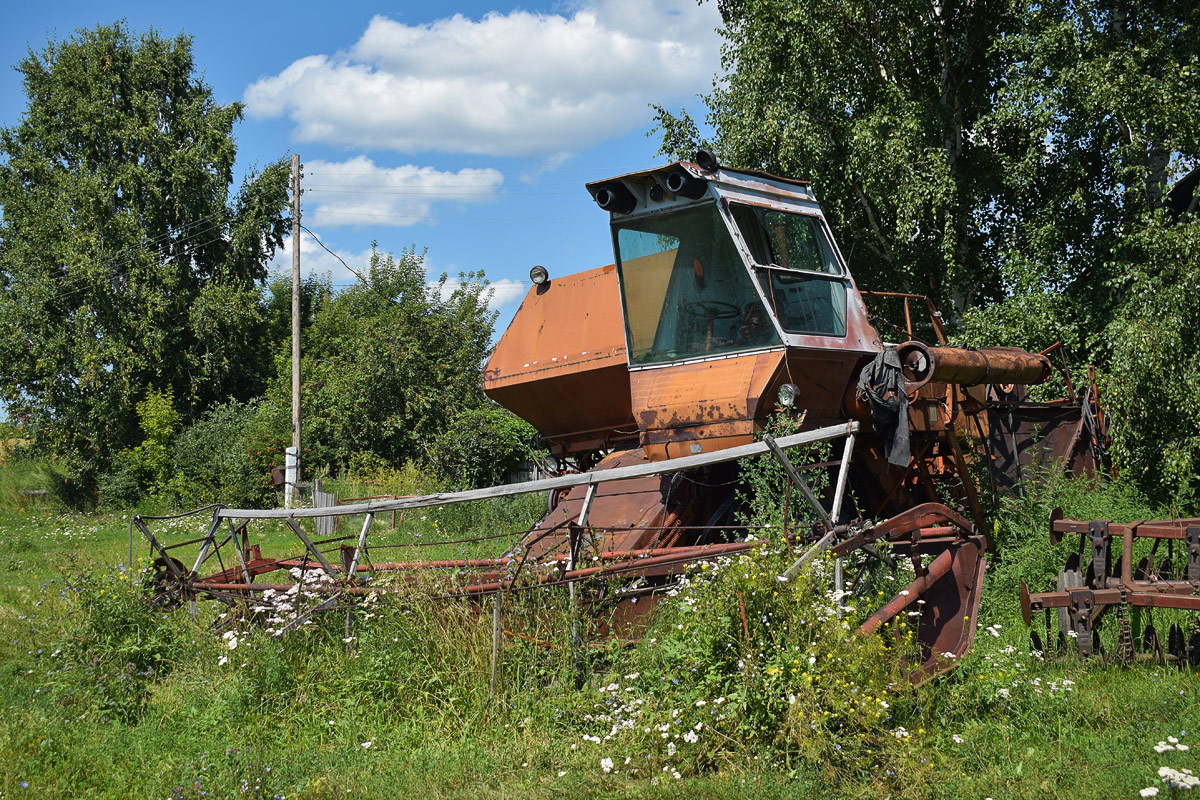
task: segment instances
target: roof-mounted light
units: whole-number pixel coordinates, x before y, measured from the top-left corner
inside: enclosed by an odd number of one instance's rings
[[[529,276],[532,283],[539,286],[548,282],[549,278],[548,270],[543,265],[536,265],[529,271]]]
[[[637,204],[637,199],[630,189],[618,180],[597,188],[593,196],[600,208],[613,213],[624,214],[632,212]]]
[[[666,181],[668,192],[692,199],[697,199],[703,196],[707,191],[707,181],[696,178],[682,170],[676,170],[669,174]]]

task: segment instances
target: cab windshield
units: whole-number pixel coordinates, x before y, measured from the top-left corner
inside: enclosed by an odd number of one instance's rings
[[[658,363],[780,345],[780,339],[763,306],[749,275],[713,203],[664,214],[623,221],[613,227],[632,364]]]
[[[731,213],[756,265],[756,274],[771,307],[786,332],[845,337],[847,290],[842,268],[824,231],[816,217],[745,205],[732,205]]]

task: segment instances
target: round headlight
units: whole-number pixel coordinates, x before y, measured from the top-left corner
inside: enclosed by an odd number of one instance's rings
[[[779,404],[784,407],[791,408],[795,404],[799,397],[800,391],[796,385],[791,383],[784,383],[779,387],[777,396]]]
[[[547,269],[543,266],[537,265],[532,267],[529,274],[531,282],[537,285],[545,284],[549,279],[549,275]]]

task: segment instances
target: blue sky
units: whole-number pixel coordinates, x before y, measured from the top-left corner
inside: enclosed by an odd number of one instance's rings
[[[40,2],[9,5],[0,38],[6,69],[0,71],[0,125],[16,125],[26,102],[13,66],[27,52],[79,29],[125,19],[133,31],[186,32],[194,37],[194,60],[220,102],[245,101],[247,118],[236,129],[239,173],[297,151],[305,164],[303,221],[355,269],[363,265],[372,241],[393,252],[412,245],[427,249],[430,275],[482,269],[495,284],[501,331],[527,289],[529,266],[541,263],[557,276],[612,262],[606,219],[583,190],[584,182],[660,163],[648,103],[702,112],[699,95],[709,91],[720,64],[717,5],[686,0],[588,0],[566,3],[369,3],[347,0],[334,4]],[[336,284],[352,282],[353,276],[306,236],[300,247],[304,271],[330,272]],[[278,266],[291,265],[288,251],[276,257]]]

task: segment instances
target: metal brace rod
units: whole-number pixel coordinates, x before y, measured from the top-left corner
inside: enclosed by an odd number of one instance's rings
[[[165,562],[168,568],[182,584],[186,580],[182,571],[165,549],[157,540],[139,516],[134,516],[134,522],[147,539],[152,549],[158,552],[160,556]]]
[[[842,506],[845,498],[845,491],[848,478],[850,464],[855,444],[855,433],[851,432],[846,438],[836,486],[831,515],[835,520],[840,518]]]
[[[834,526],[833,520],[816,497],[809,486],[799,474],[775,439],[768,434],[764,434],[763,440],[780,462],[793,483],[805,497],[821,519],[827,530],[831,530]]]
[[[200,569],[207,557],[215,539],[215,534],[220,526],[220,520],[215,514],[192,570],[192,574],[198,574]]]
[[[308,549],[314,556],[328,575],[332,578],[336,573],[325,557],[313,544],[297,523],[293,517],[287,517],[285,521],[293,531],[302,541]]]
[[[569,601],[571,609],[571,642],[573,657],[573,669],[576,688],[582,687],[584,670],[580,613],[577,602],[576,580],[572,579],[568,584]],[[585,496],[583,504],[575,525],[569,531],[569,552],[567,562],[567,571],[572,572],[576,569],[583,532],[586,528],[591,505],[595,495],[596,484],[589,484]]]
[[[760,455],[769,450],[762,441],[720,450],[672,459],[533,481],[454,493],[445,493],[323,508],[279,509],[246,509],[220,508],[217,513],[223,518],[246,519],[278,519],[335,516],[345,516],[474,501],[523,494],[644,477],[678,471]],[[778,441],[783,448],[837,438],[856,432],[860,428],[857,420],[804,432],[783,437]]]
[[[844,501],[846,484],[855,441],[855,434],[850,432],[845,441],[842,460],[840,465],[831,515],[834,520],[840,519],[842,506]],[[845,590],[843,559],[839,556],[835,561],[835,591],[839,599],[838,605],[839,613],[842,607],[840,599],[843,595]]]
[[[365,547],[367,537],[373,521],[373,514],[368,513],[365,518],[364,523],[357,541],[355,551],[350,564],[348,578],[352,578],[356,576],[362,552]]]
[[[834,532],[830,531],[815,543],[780,576],[780,581],[786,582],[792,580],[809,563],[818,555],[830,547],[836,538]]]
[[[247,563],[237,532],[232,520],[229,520],[230,536],[233,540],[233,546],[236,554],[237,554],[244,578],[247,584],[252,582]]]

